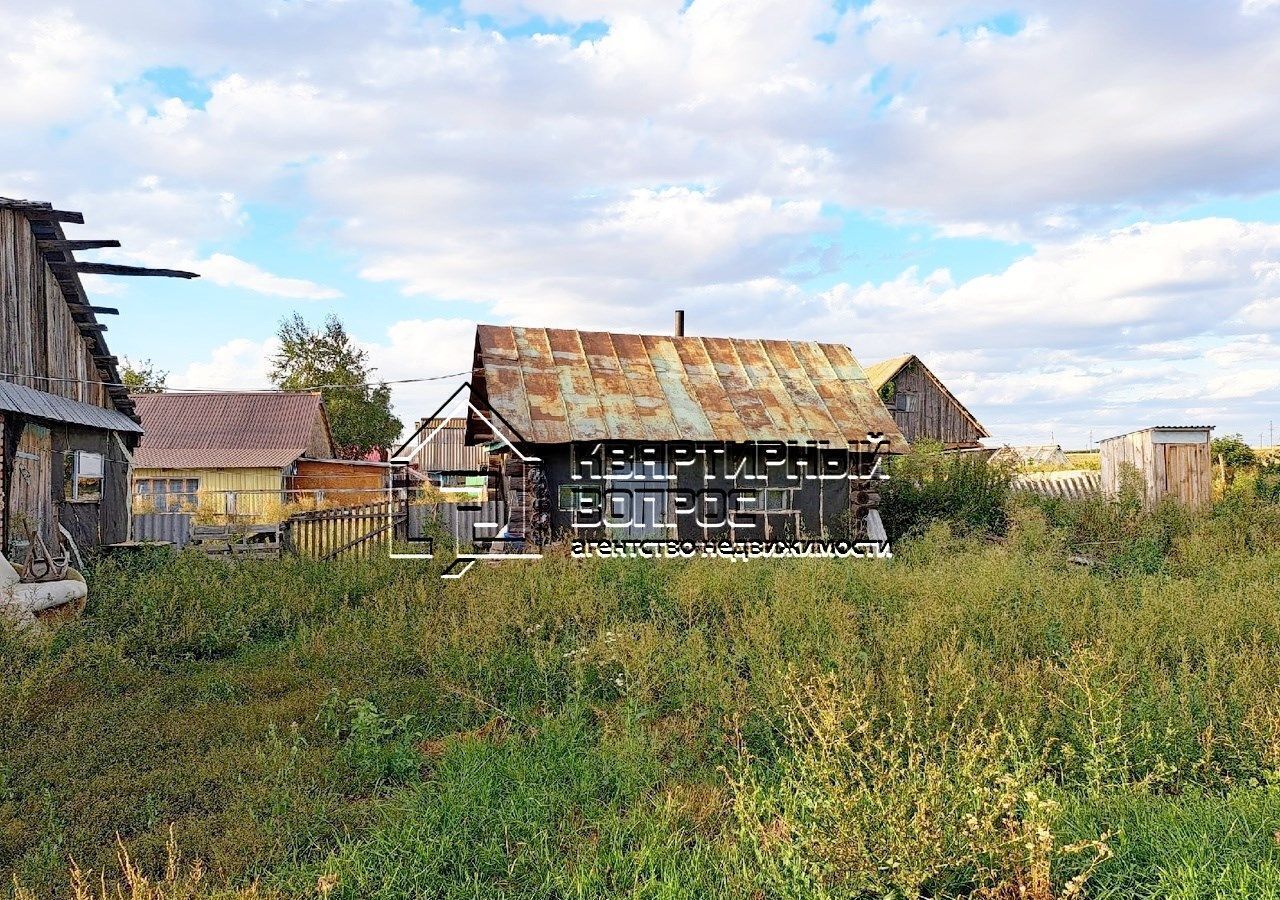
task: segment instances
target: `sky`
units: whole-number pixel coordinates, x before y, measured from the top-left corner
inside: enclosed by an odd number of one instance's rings
[[[79,258],[195,270],[199,280],[85,276],[91,297],[122,312],[106,319],[113,353],[168,369],[173,388],[264,388],[278,321],[295,311],[314,323],[339,315],[385,379],[431,378],[468,370],[475,322],[668,334],[674,308],[687,309],[687,334],[839,341],[865,364],[908,352],[919,354],[1003,444],[1058,442],[1069,448],[1152,424],[1210,424],[1255,443],[1271,439],[1280,366],[1280,0],[1077,0],[991,3],[938,0],[198,0],[0,3],[0,196],[45,200],[86,216],[67,236],[121,239],[121,249],[79,252]],[[462,378],[393,386],[395,408],[405,423],[431,412]]]

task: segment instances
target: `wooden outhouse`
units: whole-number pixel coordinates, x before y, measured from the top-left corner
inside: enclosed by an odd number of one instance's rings
[[[1145,503],[1152,504],[1168,496],[1193,508],[1205,507],[1211,501],[1212,471],[1210,439],[1213,426],[1156,426],[1106,439],[1099,443],[1103,494],[1112,498],[1120,493],[1125,469],[1131,466],[1143,482]]]

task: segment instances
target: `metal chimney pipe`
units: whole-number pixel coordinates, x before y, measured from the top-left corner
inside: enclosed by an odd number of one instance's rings
[[[681,337],[685,335],[685,314],[683,309],[676,309],[674,317],[674,336]]]

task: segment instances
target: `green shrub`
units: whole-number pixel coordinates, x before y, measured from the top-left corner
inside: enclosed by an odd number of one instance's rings
[[[912,446],[908,454],[894,459],[889,467],[889,479],[882,484],[880,509],[886,529],[893,540],[918,532],[934,521],[945,521],[965,531],[994,534],[1002,533],[1007,523],[1007,508],[1014,472],[1008,467],[990,464],[978,454],[945,453],[939,445],[921,441]]]
[[[1236,470],[1254,466],[1257,462],[1257,453],[1250,445],[1245,442],[1239,433],[1213,439],[1211,443],[1211,451],[1214,462],[1220,461],[1230,470]]]

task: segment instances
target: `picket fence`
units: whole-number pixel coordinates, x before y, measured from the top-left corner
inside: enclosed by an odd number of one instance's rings
[[[404,538],[405,518],[402,504],[383,501],[366,505],[300,513],[290,517],[281,524],[281,544],[285,551],[304,557],[323,560],[354,557],[367,558],[387,553],[394,541]]]

